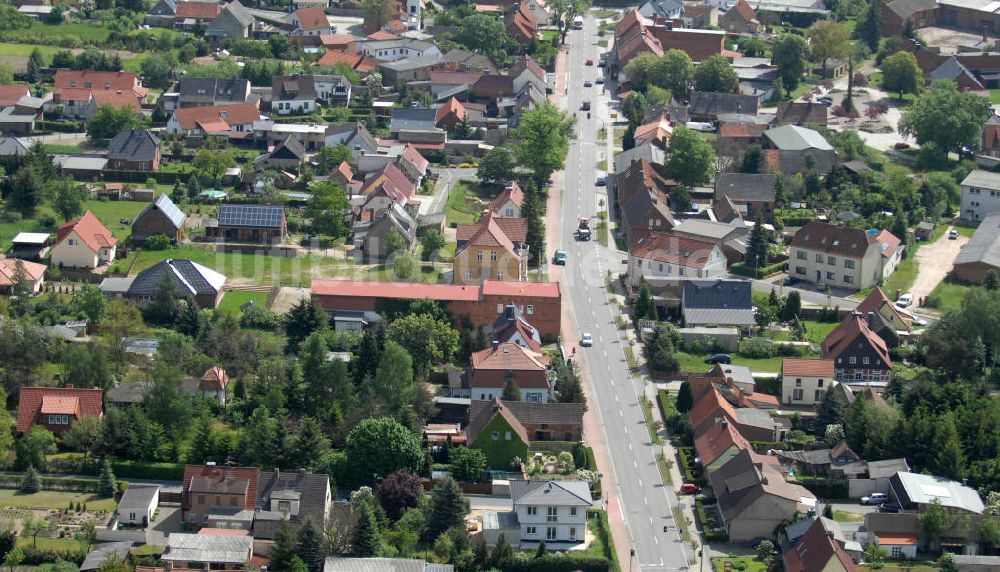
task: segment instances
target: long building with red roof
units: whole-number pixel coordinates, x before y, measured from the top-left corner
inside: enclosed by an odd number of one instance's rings
[[[59,434],[69,429],[72,423],[89,416],[100,418],[103,414],[103,391],[99,389],[76,388],[71,386],[61,388],[53,387],[22,387],[19,392],[19,399],[16,429],[17,433],[26,433],[33,425],[39,425],[54,433]]]

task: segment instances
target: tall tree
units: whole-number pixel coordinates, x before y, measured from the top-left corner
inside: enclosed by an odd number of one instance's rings
[[[728,59],[720,55],[713,55],[702,61],[694,70],[693,78],[696,91],[703,92],[713,92],[732,93],[737,91],[739,80],[738,76]]]
[[[455,480],[450,477],[444,477],[434,488],[431,493],[430,510],[428,514],[428,522],[427,533],[428,537],[436,539],[440,534],[455,526],[461,526],[469,510],[468,502],[463,495],[461,490]]]
[[[481,183],[485,184],[494,183],[500,183],[513,180],[515,173],[515,167],[514,158],[510,150],[505,147],[494,147],[483,156],[480,161],[477,168],[477,177]]]
[[[311,517],[307,517],[297,533],[297,554],[305,564],[310,572],[320,572],[323,568],[326,555],[323,550],[323,539],[322,534]]]
[[[179,437],[182,433],[187,431],[193,416],[193,405],[191,395],[183,388],[183,374],[171,364],[157,363],[152,373],[153,383],[143,401],[151,419],[155,421],[173,433],[175,437]]]
[[[279,572],[289,572],[291,569],[291,563],[296,551],[296,540],[290,524],[286,521],[282,520],[279,525],[274,538],[274,543],[269,552],[269,569]]]
[[[15,447],[16,453],[16,467],[23,468],[31,466],[43,470],[47,467],[46,455],[56,453],[56,439],[53,433],[41,426],[35,424],[16,443]]]
[[[511,39],[506,32],[503,21],[489,14],[481,13],[474,13],[462,19],[460,30],[455,38],[458,43],[462,44],[469,50],[491,54],[506,48]]]
[[[347,230],[344,221],[345,214],[350,208],[350,201],[346,189],[340,184],[331,180],[315,183],[310,186],[312,196],[306,208],[306,216],[312,220],[312,229],[314,233],[338,237],[344,236]]]
[[[384,404],[388,415],[398,417],[402,414],[403,410],[416,394],[416,388],[413,375],[413,361],[407,351],[395,341],[387,340],[375,376],[375,391]]]
[[[668,90],[677,97],[686,97],[693,82],[698,83],[695,67],[687,53],[678,49],[669,49],[660,58],[653,63],[650,70],[651,78],[651,87],[658,87]],[[722,71],[721,76],[729,76],[728,72]]]
[[[517,142],[514,153],[520,164],[532,170],[536,185],[541,188],[546,185],[554,172],[563,168],[569,148],[569,139],[573,133],[574,120],[566,116],[565,112],[547,102],[523,113],[519,125],[510,133]]]
[[[63,221],[67,221],[76,217],[83,213],[83,201],[89,197],[88,190],[69,179],[59,179],[49,184],[49,193],[52,198],[52,205],[54,210],[59,214]]]
[[[953,480],[960,481],[964,475],[966,462],[960,438],[954,421],[951,415],[943,415],[937,425],[937,430],[932,441],[934,449],[933,462],[931,469],[935,475],[939,475]]]
[[[917,98],[913,105],[904,112],[898,128],[901,134],[914,136],[919,144],[924,145],[933,143],[941,154],[953,151],[960,153],[963,147],[975,148],[978,144],[984,123],[992,114],[989,101],[985,98],[969,92],[959,92],[954,82],[944,80],[933,82],[930,89]]]
[[[747,248],[746,265],[752,264],[755,271],[759,270],[760,266],[767,265],[769,246],[765,230],[758,216],[750,235],[750,240]]]
[[[98,287],[91,285],[85,285],[73,295],[72,306],[82,312],[91,323],[95,325],[99,324],[102,320],[108,303],[107,297],[102,293]]]
[[[115,108],[109,105],[102,106],[88,124],[87,129],[88,136],[94,139],[110,139],[123,130],[145,128],[147,124],[146,120],[140,115],[128,108]]]
[[[38,81],[40,72],[45,66],[45,60],[41,50],[37,47],[35,47],[30,54],[26,69],[26,78],[28,82],[35,83]]]
[[[812,56],[815,61],[821,62],[823,78],[827,77],[827,64],[829,59],[844,59],[848,57],[850,46],[850,31],[846,26],[824,18],[813,23],[806,32],[812,48]]]
[[[107,498],[113,498],[116,491],[116,480],[109,459],[105,458],[103,462],[98,481],[98,495]]]
[[[318,306],[312,298],[307,298],[302,300],[290,309],[283,319],[287,338],[286,351],[290,353],[297,351],[302,341],[315,331],[323,329],[326,325],[327,321],[326,313]]]
[[[789,322],[796,319],[801,309],[801,301],[799,292],[796,290],[792,290],[788,295],[784,303],[781,308],[781,319],[784,321]]]
[[[306,468],[312,468],[316,466],[324,455],[329,451],[330,441],[323,433],[322,428],[316,420],[310,417],[304,417],[300,422],[294,441],[294,457],[300,465]],[[308,565],[310,561],[306,559]]]
[[[408,509],[418,506],[423,496],[420,478],[414,474],[404,471],[396,471],[380,481],[377,488],[377,496],[382,507],[393,521],[398,520]]]
[[[923,80],[923,75],[914,55],[907,51],[900,51],[882,60],[881,69],[883,74],[882,87],[887,91],[897,93],[901,100],[904,93],[918,93]]]
[[[414,371],[422,375],[427,373],[432,365],[448,363],[458,348],[459,335],[451,325],[428,314],[411,314],[392,321],[387,330],[387,338],[395,342],[407,351],[412,359]]]
[[[544,208],[542,201],[541,193],[533,182],[526,182],[523,189],[524,193],[524,199],[521,210],[522,218],[527,219],[527,227],[526,244],[529,249],[529,256],[531,264],[537,264],[545,257],[544,246],[545,235]]]
[[[711,179],[715,171],[715,153],[711,145],[703,139],[694,131],[679,126],[674,132],[670,142],[669,155],[665,165],[669,176],[683,184],[690,187],[704,183]]]
[[[365,16],[366,26],[376,30],[380,29],[389,21],[394,4],[388,0],[361,0],[360,7]]]
[[[362,483],[373,482],[401,469],[416,474],[423,457],[419,441],[410,431],[393,419],[383,417],[366,419],[357,425],[347,437],[346,450],[347,459],[357,482]]]
[[[809,46],[800,36],[786,33],[778,37],[772,45],[772,63],[777,66],[783,87],[790,92],[797,88],[806,69],[806,60],[809,50]]]
[[[691,408],[693,404],[693,397],[690,382],[684,381],[679,389],[675,404],[676,410],[680,413],[687,413]]]
[[[764,173],[766,170],[766,165],[763,152],[760,146],[756,145],[750,145],[747,149],[743,156],[740,172],[752,174]]]
[[[881,27],[880,22],[881,14],[882,0],[869,0],[868,7],[863,16],[858,21],[855,27],[854,36],[864,42],[872,54],[878,50],[881,38]]]
[[[361,558],[368,558],[380,556],[381,551],[381,537],[377,520],[373,508],[369,502],[360,502],[355,509],[355,522],[351,545],[351,551],[353,556]]]

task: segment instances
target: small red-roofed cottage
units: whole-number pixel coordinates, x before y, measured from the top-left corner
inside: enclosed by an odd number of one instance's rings
[[[437,127],[450,131],[454,129],[457,125],[466,119],[467,112],[463,104],[454,97],[451,97],[437,109],[435,123]]]
[[[0,294],[8,295],[13,294],[18,284],[18,272],[23,272],[20,281],[29,292],[38,294],[43,283],[46,268],[44,264],[11,258],[0,258]]]
[[[505,218],[520,218],[524,199],[523,191],[517,181],[513,181],[496,197],[491,202],[489,206],[489,210],[496,215]]]
[[[519,389],[522,401],[548,403],[552,387],[548,374],[549,359],[515,343],[504,343],[472,354],[469,381],[472,398],[479,400],[490,400],[501,397],[509,381],[513,381]]]
[[[819,405],[825,393],[834,383],[835,369],[833,360],[826,359],[783,358],[781,373],[782,382],[781,391],[783,404],[790,405]]]
[[[217,401],[221,405],[226,405],[226,389],[229,382],[229,376],[222,368],[215,366],[208,369],[203,375],[199,381],[199,389],[206,398]]]
[[[115,258],[117,241],[113,234],[88,210],[83,216],[76,220],[65,223],[58,230],[56,243],[51,250],[51,264],[60,267],[93,269],[105,264],[110,264]]]
[[[87,389],[68,386],[63,388],[47,387],[24,387],[20,388],[16,429],[16,433],[26,433],[33,425],[39,425],[57,434],[64,432],[76,421],[88,416],[100,418],[103,414],[103,391],[99,389]]]

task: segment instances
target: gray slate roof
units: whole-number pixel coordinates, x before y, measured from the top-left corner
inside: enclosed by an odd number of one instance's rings
[[[283,207],[278,206],[260,205],[221,204],[218,220],[218,225],[228,227],[256,227],[280,229],[283,216]]]
[[[980,262],[1000,269],[1000,212],[986,215],[965,247],[961,249],[955,260],[956,265]]]
[[[896,473],[909,501],[919,504],[930,504],[937,498],[943,506],[963,509],[980,515],[984,509],[984,504],[978,493],[974,489],[952,480],[942,477],[905,472]]]
[[[869,478],[874,479],[883,478],[887,478],[898,472],[909,472],[909,466],[904,458],[893,459],[877,461],[871,461],[867,463],[868,466]]]
[[[965,179],[960,183],[963,186],[982,188],[993,190],[1000,190],[1000,173],[998,173],[976,169],[969,173]]]
[[[722,173],[716,178],[715,193],[716,199],[726,196],[735,201],[774,201],[776,194],[775,187],[777,178],[772,174]]]
[[[139,220],[149,212],[156,210],[162,212],[175,228],[180,228],[186,219],[185,213],[178,208],[168,195],[164,193],[159,196],[155,201],[146,207],[136,216],[135,221]]]
[[[886,4],[887,8],[898,15],[904,21],[910,18],[916,13],[920,11],[932,10],[937,8],[937,0],[893,0]]]
[[[127,542],[115,542],[99,545],[89,552],[80,567],[81,572],[89,570],[97,570],[100,566],[102,561],[110,554],[114,552],[124,559],[128,556],[130,549],[135,543],[129,541]]]
[[[390,131],[394,133],[402,131],[432,131],[436,130],[435,124],[436,118],[436,109],[414,108],[403,108],[401,109],[393,109],[390,125]]]
[[[190,260],[167,259],[139,273],[132,282],[128,289],[128,296],[155,296],[165,272],[172,277],[180,297],[203,295],[215,295],[219,293],[227,280],[225,276]]]
[[[510,484],[511,497],[515,507],[519,504],[538,506],[569,506],[588,507],[592,505],[592,501],[589,486],[586,482],[573,480],[557,481],[512,480]]]
[[[682,295],[682,305],[685,321],[694,324],[751,325],[755,322],[752,309],[750,282],[734,280],[718,280],[716,281],[685,281]]]
[[[584,404],[574,403],[558,403],[554,402],[542,403],[519,401],[501,401],[502,405],[522,423],[545,424],[582,424],[585,407]],[[472,400],[470,407],[469,416],[470,420],[477,417],[485,410],[492,411],[494,402],[486,400]]]
[[[777,149],[794,151],[812,149],[830,151],[834,149],[817,131],[799,126],[789,124],[767,130],[764,134]]]
[[[650,139],[636,146],[615,155],[614,163],[615,169],[615,173],[622,173],[631,165],[633,161],[638,161],[644,159],[652,163],[663,164],[665,157],[664,150],[653,144]]]
[[[324,563],[323,572],[453,572],[453,565],[428,563],[422,560],[393,558],[349,558],[327,557]]]
[[[758,111],[759,101],[757,97],[739,94],[707,92],[692,92],[688,109],[691,116],[706,115],[737,114],[755,116]]]
[[[257,490],[256,507],[262,510],[268,510],[270,506],[269,499],[281,497],[290,491],[296,493],[301,501],[299,515],[292,517],[292,521],[303,521],[307,518],[311,518],[316,526],[321,528],[324,524],[324,518],[327,491],[329,490],[329,477],[325,474],[314,474],[294,472],[273,472],[267,471],[260,474]]]
[[[127,130],[117,133],[109,143],[108,152],[108,159],[113,160],[146,161],[153,161],[156,157],[159,147],[159,138],[149,130],[141,129],[139,130]]]
[[[434,66],[440,63],[442,60],[441,56],[433,55],[421,55],[419,56],[407,58],[390,62],[380,62],[379,67],[398,72],[414,70]]]
[[[159,486],[149,486],[131,485],[125,492],[118,504],[118,509],[119,513],[123,512],[127,509],[138,509],[143,510],[147,509],[159,490]]]
[[[248,536],[229,536],[207,535],[180,533],[170,533],[167,539],[167,550],[162,556],[162,560],[172,562],[193,562],[227,564],[242,564],[248,562],[251,554],[253,539]]]
[[[246,96],[249,92],[249,81],[242,79],[226,79],[195,77],[185,77],[181,79],[178,91],[181,102],[213,104],[218,105],[234,103],[244,103]]]
[[[285,100],[315,100],[317,96],[316,92],[314,79],[312,75],[301,75],[285,76],[277,75],[272,77],[272,101]]]

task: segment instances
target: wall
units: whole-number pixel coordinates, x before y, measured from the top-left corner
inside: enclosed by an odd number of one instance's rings
[[[887,478],[879,479],[848,479],[848,494],[851,499],[860,498],[869,495],[874,492],[884,493],[888,494],[889,490],[889,482]]]
[[[53,247],[51,251],[51,261],[52,265],[57,267],[62,266],[77,268],[95,268],[97,265],[97,254],[94,252],[80,240],[79,236],[74,232],[67,239]],[[77,243],[73,246],[69,246],[69,239],[74,239]]]
[[[510,467],[511,460],[515,457],[520,457],[523,461],[527,459],[528,447],[526,443],[522,442],[516,433],[501,415],[495,415],[482,431],[476,440],[471,446],[481,450],[486,454],[489,467],[506,469]],[[498,440],[492,440],[492,434],[495,430],[498,434]],[[506,441],[505,436],[509,431],[511,439]]]

